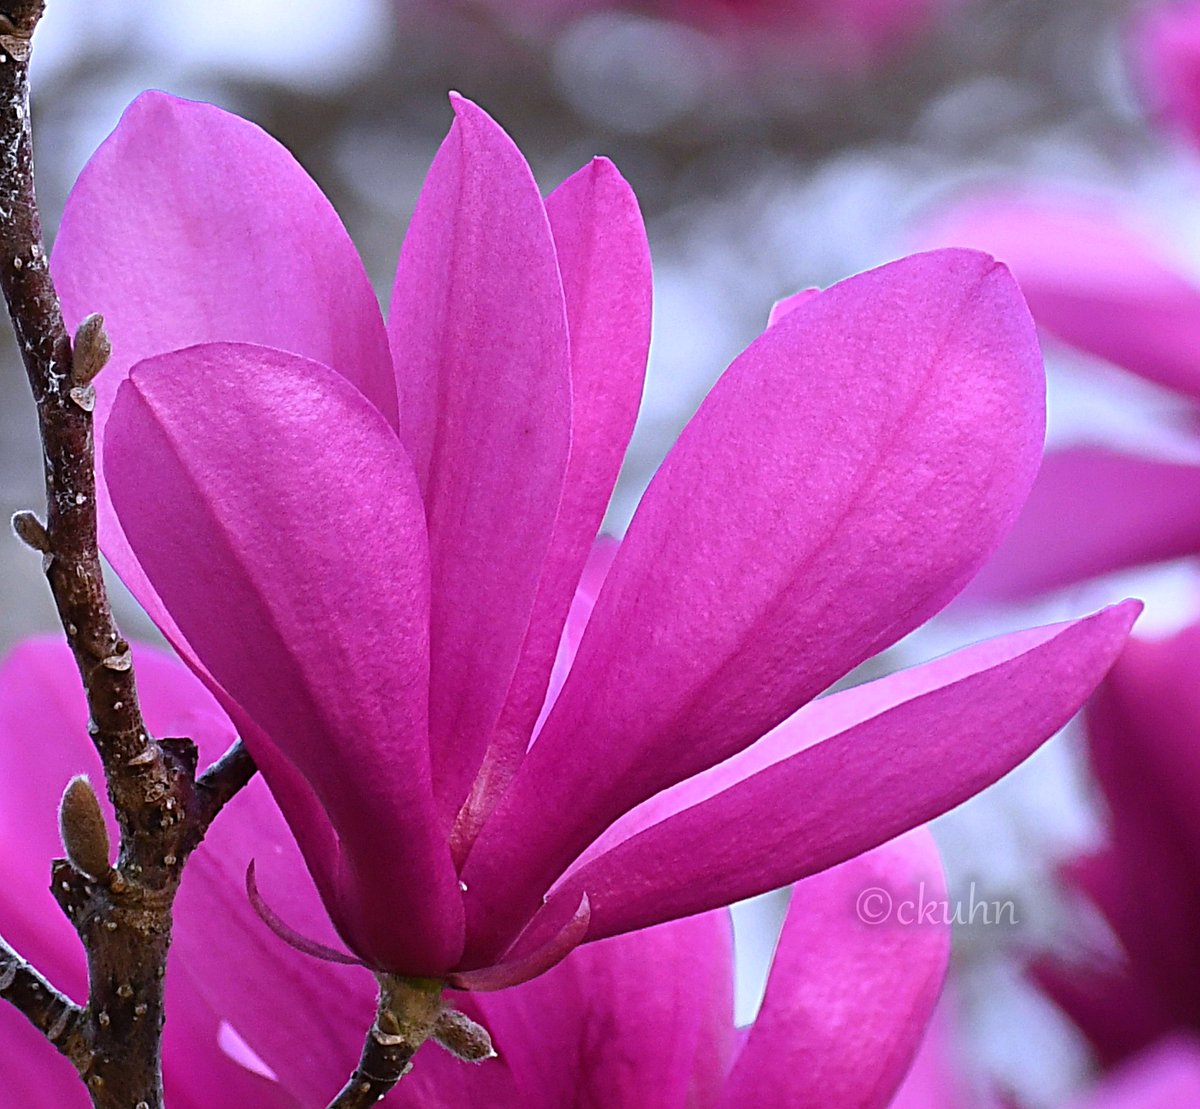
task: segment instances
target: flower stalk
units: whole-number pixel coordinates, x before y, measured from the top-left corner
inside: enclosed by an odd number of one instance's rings
[[[424,1042],[432,1036],[445,1012],[441,996],[445,985],[443,980],[380,975],[378,1004],[376,1018],[366,1037],[359,1062],[343,1089],[331,1103],[329,1109],[357,1109],[373,1105],[386,1095],[411,1067],[412,1057]]]

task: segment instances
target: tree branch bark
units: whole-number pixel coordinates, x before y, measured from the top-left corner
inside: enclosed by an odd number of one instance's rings
[[[48,266],[34,190],[28,80],[31,39],[43,10],[43,0],[0,0],[0,281],[36,405],[44,453],[47,514],[44,524],[29,512],[13,520],[18,535],[42,553],[46,576],[86,691],[92,739],[101,758],[121,834],[118,863],[102,880],[82,873],[66,859],[53,864],[53,891],[85,944],[89,968],[88,1008],[65,1010],[60,995],[48,1002],[50,985],[22,961],[1,961],[15,975],[4,995],[49,1036],[65,1011],[72,1026],[72,1055],[97,1109],[162,1109],[161,1040],[164,977],[171,930],[171,910],[182,866],[222,806],[253,774],[253,764],[239,745],[196,781],[196,746],[188,739],[153,740],[142,718],[129,646],[119,633],[109,605],[98,548],[91,380],[107,360],[107,339],[98,316],[85,321],[73,341],[66,328]]]

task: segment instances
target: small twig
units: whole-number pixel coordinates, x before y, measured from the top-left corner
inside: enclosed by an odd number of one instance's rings
[[[409,979],[381,976],[376,1018],[366,1037],[359,1062],[344,1088],[330,1104],[329,1109],[364,1109],[375,1104],[388,1093],[410,1068],[413,1055],[432,1034],[443,1011],[442,994],[444,984],[441,980]]]
[[[59,991],[2,939],[0,939],[0,995],[11,1003],[63,1054],[78,1066],[86,1055],[86,1046],[81,1030],[85,1015],[84,1010]]]
[[[197,839],[190,847],[195,847],[220,811],[254,776],[256,768],[252,758],[239,738],[233,745],[197,779],[193,824]]]
[[[415,979],[381,975],[376,1017],[366,1037],[359,1062],[343,1089],[330,1105],[328,1109],[366,1109],[381,1100],[411,1068],[413,1055],[430,1038],[463,1061],[479,1063],[496,1057],[489,1033],[463,1013],[445,1007],[442,998],[445,983],[436,979]]]

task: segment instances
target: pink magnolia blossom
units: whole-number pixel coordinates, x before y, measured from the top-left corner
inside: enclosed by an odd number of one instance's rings
[[[1024,193],[981,195],[961,205],[928,234],[931,241],[963,243],[987,249],[1011,265],[1038,325],[1055,340],[1177,392],[1190,401],[1200,401],[1200,286],[1114,201],[1050,191],[1028,191]],[[972,595],[997,599],[1017,599],[1111,571],[1200,553],[1200,439],[1171,455],[1156,456],[1096,440],[1049,450],[1023,513],[1008,539],[971,586]]]
[[[739,1033],[733,1026],[733,967],[729,912],[721,910],[587,946],[535,981],[497,994],[456,999],[491,1029],[500,1057],[476,1068],[463,1066],[432,1044],[422,1049],[418,1067],[386,1100],[391,1105],[430,1109],[483,1105],[500,1109],[556,1109],[567,1104],[672,1109],[761,1105],[867,1107],[884,1105],[905,1073],[941,986],[950,942],[945,924],[864,923],[854,909],[863,890],[886,890],[895,904],[945,898],[940,863],[928,833],[919,830],[798,884],[777,949],[763,1006],[751,1030]],[[353,1067],[373,1003],[373,978],[361,969],[320,963],[272,940],[242,893],[245,865],[254,854],[272,859],[273,894],[314,933],[328,927],[287,827],[263,782],[256,780],[230,805],[191,861],[180,893],[169,973],[165,1081],[169,1105],[197,1109],[297,1109],[326,1101]],[[81,996],[84,958],[72,929],[46,889],[49,859],[58,852],[54,806],[64,784],[75,772],[100,770],[85,729],[87,712],[70,654],[58,640],[22,644],[0,668],[0,817],[8,879],[0,903],[0,927],[56,981]],[[89,1099],[70,1066],[8,1007],[0,1010],[0,1100],[6,1105],[86,1106]],[[231,731],[210,695],[183,667],[152,648],[136,648],[142,698],[153,728],[197,734],[205,757],[218,753]]]
[[[1089,756],[1109,813],[1109,843],[1100,853],[1073,861],[1066,870],[1066,879],[1098,909],[1116,941],[1116,950],[1101,961],[1093,951],[1081,960],[1044,962],[1036,970],[1041,983],[1088,1037],[1103,1062],[1122,1060],[1171,1031],[1184,1031],[1200,1037],[1200,954],[1195,940],[1200,926],[1200,746],[1200,626],[1194,626],[1170,639],[1156,642],[1134,641],[1087,708]]]
[[[1040,457],[1044,406],[1041,362],[1027,311],[1008,272],[983,254],[953,250],[911,257],[810,296],[774,324],[728,368],[653,480],[620,547],[587,560],[637,411],[649,333],[650,277],[646,240],[631,191],[607,161],[592,162],[543,200],[518,149],[480,109],[460,99],[404,240],[386,329],[356,254],[331,207],[289,154],[254,126],[211,107],[150,93],[136,102],[84,171],[68,203],[52,261],[70,323],[103,311],[117,355],[97,384],[104,477],[103,542],[111,562],[238,727],[289,823],[341,940],[370,967],[484,989],[536,975],[575,946],[710,909],[821,872],[932,818],[997,779],[1068,719],[1116,657],[1138,608],[1131,602],[1074,623],[1018,633],[816,702],[829,684],[933,615],[963,587],[999,542],[1027,493]]]
[[[1131,43],[1135,68],[1150,106],[1165,122],[1195,143],[1200,144],[1200,4],[1193,0],[1173,1],[1148,6],[1139,15],[1132,26]]]

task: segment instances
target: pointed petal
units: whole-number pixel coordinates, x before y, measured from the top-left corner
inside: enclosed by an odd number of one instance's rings
[[[1200,347],[1200,288],[1140,229],[1113,199],[1082,195],[1035,193],[1024,195],[987,195],[974,198],[941,222],[926,237],[926,241],[979,247],[1011,266],[1038,325],[1067,344],[1158,383],[1196,395],[1200,393],[1200,364],[1194,354]]]
[[[936,846],[927,831],[919,830],[798,884],[777,946],[762,1007],[733,1068],[721,1102],[722,1109],[785,1104],[800,1109],[837,1105],[849,1109],[883,1109],[900,1085],[920,1045],[944,979],[949,957],[950,931],[945,886]],[[936,911],[924,922],[917,914],[930,905]]]
[[[453,988],[469,991],[495,991],[522,984],[544,973],[560,962],[586,938],[590,916],[590,908],[586,894],[581,899],[578,907],[568,922],[545,942],[518,958],[479,970],[455,972],[448,976],[447,981]]]
[[[455,963],[461,938],[461,902],[448,852],[434,813],[425,740],[427,577],[421,504],[403,448],[375,410],[335,372],[279,351],[239,344],[212,344],[145,361],[136,368],[117,398],[110,424],[107,463],[114,503],[141,564],[192,648],[228,698],[226,707],[256,758],[269,739],[310,783],[340,841],[337,875],[322,874],[323,889],[337,888],[336,904],[327,905],[351,949],[374,965],[409,973],[436,973]],[[331,860],[310,856],[308,865],[325,872]],[[314,813],[288,811],[292,822],[312,820]],[[270,783],[273,765],[260,763]]]
[[[1117,657],[1140,604],[1127,602],[1080,621],[1000,637],[911,670],[821,699],[741,756],[664,795],[614,834],[615,845],[569,874],[541,910],[551,920],[586,890],[593,906],[589,938],[599,938],[700,911],[773,889],[842,862],[950,809],[998,779],[1068,721]],[[521,942],[534,942],[542,931],[534,924]]]
[[[972,599],[1015,600],[1128,567],[1195,554],[1200,550],[1200,466],[1135,456],[1100,447],[1076,447],[1048,453],[1025,507],[1011,533],[965,593]]]
[[[572,405],[570,458],[560,506],[521,657],[488,757],[490,795],[478,816],[486,817],[522,758],[546,696],[547,684],[571,599],[604,516],[635,421],[641,397],[650,336],[652,288],[649,249],[637,201],[628,185],[608,160],[597,159],[556,188],[546,202],[563,282],[570,330]]]
[[[1010,275],[985,255],[948,251],[915,257],[857,276],[807,301],[771,327],[729,368],[685,430],[645,495],[604,586],[570,675],[546,725],[465,865],[469,918],[483,957],[489,944],[506,945],[547,886],[613,819],[658,791],[736,753],[854,666],[937,612],[970,579],[1006,531],[1034,479],[1044,426],[1042,370],[1031,323]]]
[[[404,241],[387,322],[400,393],[402,438],[414,463],[427,514],[432,583],[430,729],[435,794],[447,830],[466,797],[500,713],[526,632],[561,494],[570,443],[571,391],[567,321],[553,240],[542,200],[527,164],[506,134],[473,103],[454,97],[456,119],[435,160]]]

